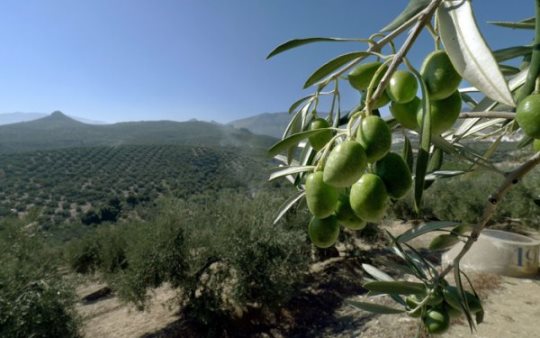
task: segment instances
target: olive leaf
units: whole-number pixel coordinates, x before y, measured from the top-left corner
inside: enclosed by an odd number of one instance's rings
[[[373,266],[369,264],[364,263],[363,265],[362,263],[362,268],[370,275],[376,279],[380,281],[393,281],[394,279],[390,276],[382,271]]]
[[[420,145],[417,156],[416,163],[414,185],[414,207],[416,214],[420,213],[422,197],[423,195],[425,180],[429,159],[429,154],[431,142],[431,113],[428,90],[425,82],[419,72],[408,64],[410,70],[418,80],[422,94],[422,113],[420,137]]]
[[[534,29],[535,27],[535,19],[533,16],[532,18],[528,18],[517,22],[499,21],[488,21],[488,23],[498,26],[507,28],[518,29]]]
[[[290,114],[294,111],[303,103],[306,101],[307,101],[310,103],[314,100],[314,96],[312,95],[308,95],[298,100],[291,105],[289,109],[289,114]]]
[[[397,237],[397,243],[404,243],[409,241],[417,237],[433,231],[451,227],[454,227],[459,224],[458,222],[442,221],[436,221],[432,222],[428,222],[417,227],[412,228],[403,233]]]
[[[453,246],[459,242],[459,237],[455,235],[451,234],[443,234],[438,236],[437,236],[430,242],[429,247],[430,250],[444,250]]]
[[[370,55],[366,52],[352,52],[345,54],[341,55],[329,61],[316,70],[307,80],[304,85],[304,89],[312,85],[317,83],[339,68],[346,64],[359,61]]]
[[[293,39],[286,42],[278,46],[268,54],[267,59],[268,59],[276,55],[288,50],[304,45],[317,42],[367,42],[367,39],[350,39],[346,38],[324,37],[315,37],[311,38],[305,38]]]
[[[435,171],[430,173],[431,174],[426,175],[425,180],[428,181],[433,181],[439,178],[448,178],[458,176],[466,173],[469,171],[456,170],[452,171],[448,170],[443,170],[439,171]]]
[[[320,128],[322,129],[310,130],[306,131],[297,133],[292,135],[273,145],[268,151],[270,156],[274,156],[278,154],[283,151],[287,150],[291,147],[296,145],[304,139],[317,134],[324,131],[328,130],[332,130],[332,128]]]
[[[381,29],[381,32],[388,32],[393,30],[397,28],[409,20],[426,7],[428,6],[431,1],[429,0],[409,0],[409,2],[403,11],[391,22],[388,25]]]
[[[498,62],[500,62],[513,59],[520,56],[524,56],[532,54],[532,48],[531,44],[526,46],[517,46],[500,49],[493,52],[493,55]]]
[[[502,73],[506,76],[518,74],[520,71],[520,69],[519,68],[503,64],[499,64],[499,67]]]
[[[437,14],[441,39],[450,58],[457,72],[467,81],[480,90],[487,96],[497,101],[505,104],[514,107],[515,103],[513,97],[493,55],[483,38],[478,28],[472,9],[470,1],[454,0],[450,1],[444,1],[438,9]]]
[[[414,161],[414,157],[411,143],[408,137],[405,134],[404,139],[403,152],[402,156],[406,163],[411,173],[413,171]]]
[[[281,167],[277,169],[280,169],[276,171],[271,174],[269,178],[269,181],[271,181],[281,177],[286,176],[297,173],[312,171],[315,169],[315,166],[294,166],[292,167]]]
[[[424,284],[420,283],[404,281],[373,281],[373,282],[364,283],[363,287],[368,290],[374,293],[391,294],[398,294],[403,295],[418,294],[420,295],[426,293],[426,288]]]
[[[305,196],[305,191],[299,191],[299,192],[288,198],[280,207],[277,215],[273,222],[273,224],[274,224],[278,223],[281,218],[286,214],[289,209],[293,206]]]
[[[381,314],[394,314],[403,313],[404,311],[405,310],[393,308],[378,304],[365,302],[351,301],[346,301],[348,304],[358,309],[363,310],[374,313]]]
[[[434,172],[438,170],[442,167],[444,157],[444,153],[442,149],[435,147],[435,148],[431,156],[428,167],[428,172]]]

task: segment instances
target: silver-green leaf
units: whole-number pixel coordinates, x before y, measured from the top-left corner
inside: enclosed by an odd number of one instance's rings
[[[366,52],[352,52],[345,54],[341,55],[333,59],[326,63],[314,72],[308,79],[304,84],[304,88],[310,87],[312,85],[317,83],[339,68],[349,63],[358,61],[370,55]]]
[[[405,310],[393,308],[378,304],[365,302],[351,301],[347,301],[348,304],[358,309],[364,310],[370,312],[380,314],[394,314],[403,313],[404,311]]]
[[[318,42],[363,42],[368,40],[362,39],[349,39],[345,38],[323,37],[315,37],[311,38],[305,38],[293,39],[286,42],[280,45],[270,52],[266,59],[268,59],[276,55],[291,49],[307,44]]]
[[[493,55],[482,36],[478,28],[472,9],[470,1],[466,0],[443,1],[437,12],[441,39],[452,62],[458,73],[467,81],[480,90],[487,96],[497,101],[515,108],[515,103],[513,97]]]

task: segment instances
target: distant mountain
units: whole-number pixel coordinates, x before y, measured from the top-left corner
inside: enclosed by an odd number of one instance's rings
[[[0,114],[0,125],[10,124],[15,123],[24,122],[38,119],[47,116],[47,114],[41,113],[26,113],[17,112],[13,113],[6,113]]]
[[[267,136],[256,135],[246,130],[220,124],[196,121],[181,122],[165,121],[152,121],[128,122],[104,125],[94,125],[82,123],[59,112],[54,112],[53,114],[36,120],[0,126],[0,153],[63,148],[97,146],[140,145],[156,144],[214,146],[252,148],[267,148],[275,142],[274,138]]]
[[[0,125],[11,124],[15,123],[31,121],[46,117],[48,114],[40,113],[30,113],[16,112],[14,113],[4,113],[0,114]],[[92,124],[107,124],[104,122],[91,120],[83,118],[72,116],[71,118],[83,123]]]
[[[271,136],[277,138],[281,138],[284,131],[290,120],[291,116],[287,113],[265,113],[246,118],[233,121],[228,123],[230,125],[236,128],[244,128],[255,134]]]

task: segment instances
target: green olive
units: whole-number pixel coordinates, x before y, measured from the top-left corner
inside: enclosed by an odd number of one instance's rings
[[[383,180],[387,191],[390,196],[397,199],[405,196],[412,186],[412,177],[409,168],[401,156],[395,153],[391,152],[376,163],[375,173]]]
[[[308,227],[308,233],[310,238],[314,245],[320,248],[327,248],[335,244],[339,236],[339,226],[336,217],[333,215],[323,219],[313,217]]]
[[[311,145],[314,149],[318,151],[322,149],[333,137],[333,133],[330,129],[326,131],[323,131],[315,135],[309,136],[309,141]],[[310,130],[314,130],[326,128],[331,127],[328,121],[322,118],[315,118],[310,124]]]
[[[351,140],[347,140],[337,145],[330,153],[326,161],[324,169],[324,181],[325,183],[335,187],[348,187],[358,180],[363,173],[367,165],[366,156],[364,149],[358,142]]]
[[[339,199],[338,204],[336,211],[336,216],[339,223],[348,228],[352,230],[359,230],[363,229],[366,225],[365,221],[361,219],[355,214],[350,205],[349,196],[344,194],[342,194]]]
[[[390,129],[385,121],[380,117],[372,115],[362,119],[360,126],[358,128],[356,139],[362,146],[365,150],[368,162],[373,163],[385,156],[390,150],[392,142],[392,137]]]
[[[373,77],[377,71],[383,64],[381,62],[375,61],[361,64],[354,68],[348,75],[348,79],[352,87],[360,91],[366,90],[368,87]],[[379,73],[381,78],[385,74],[386,69]],[[385,69],[388,66],[384,65]]]
[[[462,103],[459,91],[455,91],[454,93],[445,99],[433,101],[430,101],[431,130],[432,135],[438,135],[452,127],[458,118],[461,110]],[[417,113],[417,122],[421,126],[423,110],[419,109]]]
[[[333,214],[337,206],[338,198],[338,192],[332,187],[324,183],[322,171],[318,171],[308,175],[306,179],[305,189],[307,206],[311,213],[316,217],[321,218],[325,218]]]
[[[417,113],[421,108],[421,101],[417,96],[414,99],[406,103],[400,103],[392,102],[390,106],[390,111],[395,119],[400,123],[402,127],[413,130],[417,130],[419,128],[417,120]]]
[[[536,139],[540,139],[540,94],[534,94],[527,97],[520,102],[516,110],[516,120],[519,125],[523,130],[525,134],[531,137]]]
[[[456,91],[461,81],[461,77],[454,68],[448,55],[445,51],[439,50],[431,53],[425,59],[421,69],[421,75],[426,84],[428,91],[430,100],[440,100],[448,97]]]
[[[407,306],[407,311],[411,311],[413,312],[408,312],[408,316],[415,318],[421,317],[422,314],[425,310],[425,306],[421,307],[414,311],[411,310],[413,310],[417,308],[420,303],[421,302],[416,295],[411,295],[406,297],[405,301]]]
[[[378,222],[384,216],[388,201],[388,195],[384,183],[380,177],[374,174],[366,173],[356,183],[352,185],[350,193],[350,205],[355,214],[360,218],[370,222]]]
[[[540,150],[540,139],[535,139],[533,142],[533,150],[537,152],[539,152]]]
[[[449,327],[449,323],[450,319],[447,311],[442,308],[438,308],[436,309],[432,309],[427,311],[425,315],[422,319],[427,331],[432,334],[440,334],[445,332]]]
[[[394,72],[386,89],[386,92],[392,101],[398,103],[403,104],[409,102],[415,98],[418,90],[418,83],[416,79],[412,73],[408,71],[403,71],[399,70]]]

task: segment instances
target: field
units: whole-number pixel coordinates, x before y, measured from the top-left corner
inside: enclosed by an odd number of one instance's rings
[[[255,156],[239,149],[225,149],[196,146],[154,145],[125,145],[127,146],[107,147],[75,148],[0,155],[0,215],[5,216],[16,213],[20,216],[32,211],[39,214],[38,220],[41,227],[46,228],[65,222],[79,222],[84,213],[104,207],[110,200],[118,199],[123,209],[132,208],[138,205],[154,201],[159,196],[167,195],[181,198],[207,191],[213,192],[228,188],[235,189],[245,189],[263,185],[268,172],[268,161],[261,156]],[[124,217],[133,216],[125,212]]]

